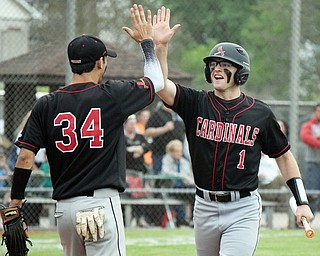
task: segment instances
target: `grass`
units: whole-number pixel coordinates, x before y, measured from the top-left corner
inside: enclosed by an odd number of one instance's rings
[[[165,255],[186,256],[196,256],[192,229],[129,229],[126,230],[127,252],[127,256],[161,256]],[[320,237],[317,233],[314,238],[310,239],[306,238],[303,230],[262,230],[258,247],[254,256],[300,256],[304,255],[313,256],[319,255],[320,247]],[[59,242],[59,237],[55,231],[41,232],[38,231],[29,233],[34,246],[30,248],[29,256],[63,256],[63,252]],[[0,255],[4,255],[5,251],[4,246],[0,246]]]

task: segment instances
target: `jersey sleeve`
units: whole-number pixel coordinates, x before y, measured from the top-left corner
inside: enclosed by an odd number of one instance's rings
[[[15,145],[21,148],[25,148],[30,150],[34,152],[36,154],[40,149],[45,147],[44,139],[45,137],[46,129],[41,120],[45,120],[41,118],[41,113],[47,113],[47,111],[42,111],[46,108],[46,104],[45,104],[47,96],[44,96],[38,100],[35,105],[26,124],[16,142],[15,141]]]
[[[174,103],[172,106],[168,106],[164,101],[164,103],[167,107],[172,109],[183,119],[186,124],[191,122],[192,116],[193,118],[193,113],[196,113],[197,102],[199,98],[200,93],[194,89],[185,87],[178,84],[176,84],[177,91],[176,94],[175,98]]]
[[[146,77],[141,78],[141,79],[133,81],[109,81],[103,85],[104,90],[108,92],[119,104],[121,111],[124,115],[126,117],[137,112],[152,103],[154,99],[155,93],[154,87],[151,80]]]
[[[287,152],[290,148],[290,145],[287,138],[283,133],[281,130],[277,120],[275,116],[271,110],[270,110],[265,122],[263,132],[262,130],[261,136],[264,143],[262,143],[262,152],[272,158],[276,158]]]

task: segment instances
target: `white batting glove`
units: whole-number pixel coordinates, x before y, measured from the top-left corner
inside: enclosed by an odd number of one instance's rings
[[[99,207],[96,208],[80,211],[76,214],[76,229],[78,234],[84,238],[84,240],[88,240],[91,238],[95,241],[104,237],[104,221],[105,213],[103,208]]]

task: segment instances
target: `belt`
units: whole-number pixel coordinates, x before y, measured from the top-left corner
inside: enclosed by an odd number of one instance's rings
[[[93,197],[94,195],[94,190],[90,191],[89,190],[86,194],[85,192],[85,196],[89,197]]]
[[[91,190],[79,196],[96,197],[111,197],[119,194],[119,193],[116,189],[106,188],[101,188],[103,189],[99,189]]]
[[[228,202],[235,201],[237,200],[235,196],[233,198],[232,193],[239,193],[241,199],[242,198],[247,197],[251,195],[250,191],[217,191],[219,192],[208,191],[208,194],[211,201],[220,202]],[[196,195],[204,199],[206,199],[204,195],[204,191],[198,188],[196,188]]]

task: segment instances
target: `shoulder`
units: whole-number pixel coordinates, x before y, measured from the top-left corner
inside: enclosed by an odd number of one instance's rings
[[[204,90],[197,90],[193,88],[184,86],[177,84],[176,83],[177,91],[177,97],[185,95],[190,96],[207,96],[208,94],[208,92]]]
[[[254,110],[265,113],[263,114],[266,115],[273,115],[273,112],[271,108],[268,104],[263,101],[259,99],[254,98],[249,96],[245,96],[245,101],[247,102],[248,106],[251,106]]]
[[[39,98],[36,103],[33,110],[39,110],[44,111],[44,110],[48,105],[49,103],[53,101],[57,93],[58,92],[53,92],[48,94],[47,94]]]

